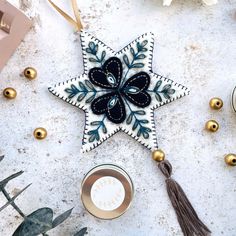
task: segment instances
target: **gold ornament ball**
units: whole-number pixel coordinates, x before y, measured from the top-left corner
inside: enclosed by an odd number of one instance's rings
[[[34,131],[34,137],[37,139],[41,140],[46,138],[47,136],[47,130],[45,128],[39,127],[40,128],[36,128]]]
[[[225,158],[225,163],[228,165],[232,166],[236,166],[236,154],[231,154],[233,153],[226,155]]]
[[[17,95],[17,93],[15,89],[13,88],[8,87],[10,88],[5,88],[3,92],[4,97],[8,99],[14,99]]]
[[[205,126],[206,130],[210,131],[211,132],[216,132],[219,128],[219,124],[214,120],[210,120],[206,122]]]
[[[152,156],[153,160],[158,161],[156,162],[160,162],[164,160],[165,158],[165,153],[160,149],[158,149],[152,152]]]
[[[211,99],[209,103],[210,107],[215,110],[219,110],[223,107],[223,103],[222,99],[215,97]]]
[[[24,75],[27,79],[32,80],[36,78],[37,76],[37,72],[35,68],[31,67],[28,67],[24,69]]]

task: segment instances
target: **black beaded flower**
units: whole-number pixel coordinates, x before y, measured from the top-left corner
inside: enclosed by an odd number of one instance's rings
[[[104,89],[104,94],[100,96],[93,100],[91,104],[91,108],[94,114],[98,115],[105,114],[108,119],[112,122],[118,124],[123,122],[126,118],[126,114],[125,103],[129,106],[129,102],[135,105],[135,106],[143,108],[148,106],[151,102],[151,96],[146,92],[150,84],[150,79],[149,75],[145,72],[140,72],[135,74],[126,81],[122,81],[123,77],[123,72],[122,63],[119,58],[115,57],[111,57],[104,63],[102,67],[96,67],[91,69],[88,76],[91,83],[99,87]]]

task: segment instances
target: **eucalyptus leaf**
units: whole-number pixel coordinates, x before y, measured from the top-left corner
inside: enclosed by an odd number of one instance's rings
[[[73,208],[69,210],[60,215],[53,220],[52,224],[52,228],[54,228],[58,226],[58,225],[62,223],[71,215]]]
[[[0,156],[0,163],[4,158],[4,156]]]
[[[9,181],[19,176],[25,172],[22,171],[20,171],[16,173],[11,175],[3,180],[1,181],[0,182],[0,188],[5,186]]]
[[[35,211],[25,218],[24,220],[16,230],[13,235],[14,236],[36,236],[44,233],[51,229],[52,229],[52,225],[53,213],[52,209],[48,208],[42,208]]]
[[[79,232],[78,231],[75,235],[74,233],[74,236],[85,236],[83,235],[87,234],[87,227],[82,228]]]

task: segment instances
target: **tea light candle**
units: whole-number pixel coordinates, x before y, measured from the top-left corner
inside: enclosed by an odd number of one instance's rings
[[[94,168],[86,175],[82,183],[81,190],[81,198],[85,208],[93,215],[101,219],[111,219],[116,218],[122,215],[129,207],[131,203],[133,196],[133,185],[132,181],[129,176],[124,170],[117,166],[108,164],[104,164],[106,165],[101,165]]]

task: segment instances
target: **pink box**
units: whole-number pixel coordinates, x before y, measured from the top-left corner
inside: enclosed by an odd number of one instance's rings
[[[28,18],[19,10],[13,6],[5,0],[0,0],[0,71],[4,66],[7,62],[18,46],[23,39],[25,35],[29,30],[32,24],[32,23],[29,18]]]

